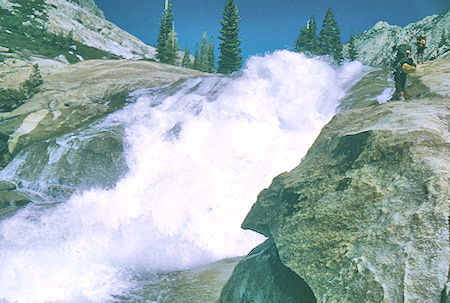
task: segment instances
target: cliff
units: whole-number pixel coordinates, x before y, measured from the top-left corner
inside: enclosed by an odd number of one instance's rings
[[[37,0],[33,1],[23,0],[0,0],[0,12],[2,16],[2,21],[0,25],[0,62],[7,58],[19,59],[31,62],[40,62],[44,59],[51,61],[55,64],[68,64],[90,59],[115,58],[138,59],[155,59],[155,48],[144,43],[105,19],[103,13],[92,0]]]
[[[72,30],[73,39],[89,46],[97,48],[127,59],[138,59],[143,58],[154,59],[156,54],[155,48],[144,43],[140,40],[112,23],[104,19],[103,13],[98,9],[93,1],[72,1],[76,3],[64,0],[46,0],[48,14],[49,18],[46,24],[48,30],[54,33],[61,33],[67,35]],[[159,23],[155,19],[155,27]]]
[[[393,46],[401,44],[409,44],[415,54],[416,48],[415,42],[418,35],[427,34],[427,47],[424,53],[424,60],[433,60],[443,58],[448,58],[450,55],[449,31],[448,24],[450,24],[450,9],[448,11],[440,15],[435,15],[429,16],[415,23],[412,23],[404,27],[389,24],[383,21],[377,23],[370,29],[355,37],[354,43],[357,54],[357,59],[366,65],[375,66],[388,66],[395,56],[395,54],[392,50]],[[345,56],[348,52],[349,44],[347,42],[342,49]]]
[[[240,262],[221,294],[221,302],[334,302],[338,303],[349,302],[422,302],[438,303],[445,299],[444,290],[449,275],[449,194],[450,148],[449,123],[450,97],[448,68],[450,59],[425,63],[420,66],[413,82],[420,86],[421,97],[405,102],[377,102],[380,92],[375,90],[372,96],[361,102],[351,104],[340,112],[325,127],[301,163],[291,171],[277,176],[270,187],[262,191],[242,225],[243,229],[250,229],[269,237],[267,241]],[[348,98],[354,101],[364,85],[378,78],[375,70],[356,85]],[[283,271],[283,289],[274,282],[274,277]],[[270,261],[279,257],[280,262]]]

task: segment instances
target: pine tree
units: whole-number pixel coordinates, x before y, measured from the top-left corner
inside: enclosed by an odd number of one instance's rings
[[[43,81],[38,64],[33,64],[31,73],[29,77],[25,82],[21,84],[21,88],[24,92],[26,96],[30,97],[35,94],[38,90],[37,87],[41,85]]]
[[[202,34],[202,38],[200,47],[200,51],[199,68],[200,70],[205,72],[208,71],[208,53],[209,49],[207,41],[207,33],[205,30]]]
[[[182,61],[182,67],[191,68],[192,62],[191,64],[190,53],[189,47],[188,45],[185,49],[184,54]]]
[[[223,19],[221,22],[222,27],[220,31],[221,36],[218,37],[221,41],[219,47],[220,52],[218,65],[218,72],[225,74],[229,74],[237,70],[241,67],[242,59],[240,46],[241,42],[239,35],[240,25],[239,27],[240,18],[237,4],[235,4],[233,0],[227,0],[223,12]]]
[[[298,52],[303,52],[310,55],[319,55],[319,45],[316,33],[317,29],[317,26],[313,15],[309,20],[307,26],[301,27],[299,35],[295,42],[294,50]]]
[[[304,26],[300,28],[300,32],[296,40],[295,39],[294,51],[299,52],[306,52],[308,41],[307,43],[308,30],[307,26]]]
[[[177,52],[179,49],[177,42],[173,25],[173,17],[172,6],[170,2],[162,15],[159,36],[158,35],[156,51],[157,51],[156,57],[159,61],[163,63],[175,64],[177,57]]]
[[[196,45],[194,58],[193,69],[199,70],[200,68],[200,59],[198,43]]]
[[[357,56],[357,52],[355,46],[355,42],[354,32],[352,29],[350,36],[350,38],[348,48],[348,59],[352,61],[356,60]]]
[[[214,39],[215,38],[211,37],[208,49],[208,57],[207,64],[208,68],[207,71],[211,73],[213,73],[215,70],[215,63],[214,44]]]
[[[177,51],[179,51],[180,48],[179,48],[177,40],[175,31],[173,29],[169,34],[168,42],[167,45],[166,50],[167,48],[167,53],[170,54],[170,58],[167,63],[174,65],[177,63],[178,56]]]
[[[319,35],[319,41],[320,53],[323,55],[331,55],[336,62],[341,62],[342,58],[342,47],[340,37],[340,31],[337,25],[337,23],[332,12],[331,7],[327,12],[322,24],[322,28]]]

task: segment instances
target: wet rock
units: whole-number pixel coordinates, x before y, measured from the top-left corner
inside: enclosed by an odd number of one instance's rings
[[[222,290],[219,302],[224,303],[234,302],[249,303],[269,302],[274,303],[315,303],[316,300],[311,290],[305,282],[297,275],[281,263],[277,250],[273,241],[268,240],[256,248],[236,266],[231,278]]]
[[[27,204],[32,201],[31,200],[28,194],[18,190],[9,191],[7,190],[2,190],[4,191],[0,191],[0,203],[3,207],[10,206],[22,206]]]
[[[16,179],[26,183],[27,187],[39,192],[45,196],[57,201],[64,201],[76,190],[83,190],[95,187],[102,188],[108,188],[114,186],[117,180],[128,170],[123,153],[122,134],[118,131],[100,131],[96,133],[76,132],[69,135],[34,143],[16,156],[19,160],[10,173]]]
[[[17,188],[17,186],[13,183],[5,180],[1,180],[0,183],[0,192],[3,191],[13,190]]]
[[[0,115],[0,134],[9,137],[8,146],[9,152],[14,154],[31,143],[74,131],[122,107],[126,104],[128,93],[139,88],[147,88],[156,87],[175,82],[179,80],[206,74],[201,72],[153,62],[125,60],[90,60],[64,67],[54,73],[43,76],[44,82],[39,88],[39,92],[24,104],[10,113],[4,113]]]
[[[179,302],[181,297],[183,303],[216,302],[219,298],[220,292],[240,258],[232,258],[218,261],[198,268],[164,274],[158,274],[154,279],[144,286],[138,291],[129,296],[123,296],[121,302],[136,302],[136,298],[140,298],[140,301],[166,303]]]

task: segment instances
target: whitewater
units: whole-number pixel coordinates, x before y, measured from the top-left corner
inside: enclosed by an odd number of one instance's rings
[[[261,190],[268,187],[274,177],[297,166],[323,127],[334,115],[347,90],[363,75],[364,67],[356,61],[335,67],[327,58],[309,58],[301,54],[287,51],[249,58],[241,71],[228,76],[216,75],[191,79],[158,88],[136,90],[128,96],[129,105],[90,126],[88,134],[122,128],[128,172],[111,189],[93,188],[75,193],[66,202],[55,204],[47,200],[48,207],[30,204],[11,217],[0,221],[0,302],[109,302],[135,287],[137,276],[171,272],[193,268],[226,258],[245,255],[264,240],[264,236],[239,228]],[[0,175],[12,177],[21,160],[16,158]],[[58,142],[67,153],[73,136],[64,136]],[[61,151],[49,150],[49,159],[61,156]]]

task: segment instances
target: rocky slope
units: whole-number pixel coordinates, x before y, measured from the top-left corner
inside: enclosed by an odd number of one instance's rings
[[[270,240],[240,262],[222,293],[220,302],[334,302],[338,303],[349,302],[406,302],[437,303],[448,299],[448,280],[450,255],[449,244],[449,192],[450,152],[450,97],[448,68],[450,59],[425,63],[420,66],[415,81],[422,84],[422,97],[405,102],[377,102],[380,92],[375,90],[371,98],[351,104],[326,125],[302,162],[294,169],[275,178],[271,186],[262,191],[242,226],[264,234]],[[292,285],[283,289],[271,282],[278,272],[284,272],[285,285]],[[379,70],[363,79],[367,85],[375,79]],[[361,89],[356,87],[349,98],[355,100]],[[290,301],[285,300],[291,298],[294,290],[299,294]],[[312,290],[315,298],[308,296],[308,289]],[[271,294],[261,300],[260,293]],[[280,262],[270,261],[278,256]]]
[[[73,32],[73,39],[86,45],[91,46],[128,59],[150,58],[155,59],[155,48],[144,43],[135,37],[119,28],[114,24],[94,13],[100,11],[93,1],[74,1],[75,3],[64,0],[46,0],[49,18],[46,25],[48,30],[55,33],[62,33],[66,35],[71,31]],[[82,3],[81,7],[76,2]],[[156,27],[159,22],[155,22]]]
[[[0,218],[3,213],[9,213],[31,200],[30,196],[16,188],[17,184],[8,182],[17,177],[30,182],[37,180],[41,177],[47,179],[49,185],[48,194],[60,197],[66,197],[77,187],[101,186],[105,187],[113,185],[117,178],[127,168],[121,155],[123,148],[120,130],[101,131],[82,140],[75,138],[87,125],[124,106],[127,102],[128,93],[139,88],[159,87],[183,79],[206,74],[200,72],[155,62],[128,60],[89,60],[63,67],[43,75],[43,84],[39,86],[39,91],[26,102],[12,111],[0,113],[0,159],[2,167],[21,151],[25,152],[23,167],[5,180],[5,187],[0,186]],[[31,64],[19,60],[9,68],[5,63],[3,66],[15,80],[7,84],[12,86],[16,81],[20,82],[27,78],[32,68]],[[57,141],[66,134],[74,140],[67,144],[76,145],[71,155],[65,155],[58,160],[49,159],[47,151],[58,148],[60,145]],[[52,185],[53,175],[46,175],[51,167],[55,167],[60,171],[65,171],[64,180],[58,180]],[[102,163],[102,171],[93,169]],[[79,164],[76,168],[73,163]]]
[[[0,26],[0,52],[1,58],[18,58],[24,60],[31,61],[43,58],[64,64],[73,63],[88,59],[110,58],[117,57],[131,59],[155,59],[155,48],[147,45],[132,35],[122,30],[112,23],[104,19],[102,11],[98,9],[94,1],[68,0],[0,0],[1,21]]]
[[[380,21],[372,28],[355,37],[355,46],[357,53],[357,59],[366,65],[375,66],[388,66],[395,55],[392,50],[394,45],[407,44],[411,46],[413,52],[417,51],[414,43],[418,35],[423,34],[427,34],[427,47],[424,54],[424,60],[431,60],[450,57],[450,30],[448,25],[450,24],[450,10],[440,15],[435,15],[429,16],[418,22],[410,24],[404,27],[389,24],[386,22]],[[345,56],[348,51],[348,43],[344,45],[343,52]],[[444,34],[446,37],[446,41],[442,40]]]
[[[95,0],[67,0],[70,2],[77,4],[86,10],[93,14],[98,16],[102,18],[105,18],[103,11],[100,9],[98,7],[94,1]]]
[[[29,149],[45,156],[41,159],[26,158],[24,170],[15,172],[24,180],[37,180],[39,176],[53,178],[46,175],[47,169],[52,165],[66,172],[65,180],[54,181],[58,185],[48,189],[49,194],[64,197],[72,191],[75,186],[110,186],[126,168],[120,156],[123,149],[119,130],[100,132],[81,142],[70,142],[77,145],[76,152],[50,164],[46,150],[59,145],[54,141],[68,133],[82,131],[85,126],[124,106],[127,102],[128,93],[139,88],[159,87],[183,79],[205,74],[200,72],[141,59],[154,59],[154,49],[106,20],[93,0],[0,0],[0,167],[2,168],[22,150]],[[10,212],[30,201],[29,194],[20,191],[8,176],[0,187],[0,215]],[[106,169],[101,176],[90,168],[100,161]],[[76,168],[67,163],[75,159],[82,165]]]

